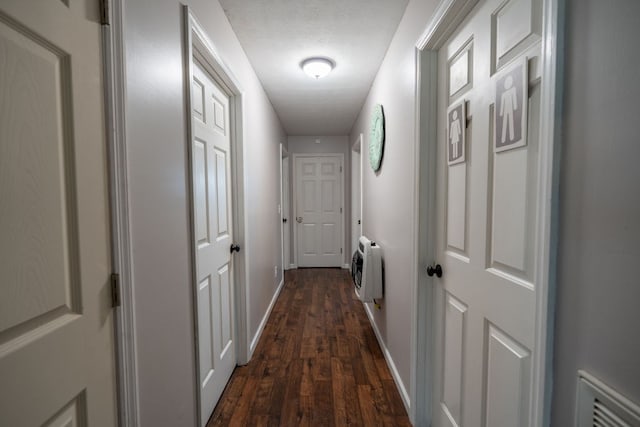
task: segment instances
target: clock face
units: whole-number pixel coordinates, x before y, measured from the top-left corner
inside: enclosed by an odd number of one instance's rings
[[[378,103],[374,108],[371,120],[371,124],[369,148],[369,156],[370,164],[374,172],[380,169],[383,154],[385,134],[384,117],[382,106]]]

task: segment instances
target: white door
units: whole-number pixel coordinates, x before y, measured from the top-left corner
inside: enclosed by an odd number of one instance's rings
[[[342,225],[342,158],[337,156],[320,156],[316,157],[294,157],[296,192],[295,214],[297,235],[297,262],[299,267],[340,267],[342,263],[342,244],[343,240]]]
[[[98,8],[95,1],[2,1],[0,8],[0,273],[0,426],[51,426],[74,425],[113,426],[117,424],[113,319],[110,295],[110,248],[107,170],[101,56],[101,30],[98,17],[90,12]]]
[[[196,288],[201,421],[202,425],[206,424],[236,365],[234,338],[234,291],[231,261],[232,229],[230,162],[230,135],[229,98],[216,84],[209,73],[194,59],[193,66],[192,95],[192,121],[193,139],[192,143],[193,201],[197,280],[195,284]]]
[[[362,220],[361,187],[362,183],[361,166],[361,152],[362,134],[351,153],[351,229],[351,249],[350,254],[353,254],[357,249],[358,242],[359,238],[362,234]]]
[[[290,183],[289,174],[289,157],[284,157],[282,160],[282,194],[283,192],[282,201],[283,240],[283,270],[289,270],[291,263],[290,246],[291,220],[290,216],[291,208],[290,204],[289,181]]]
[[[436,361],[433,412],[436,426],[526,427],[530,425],[530,400],[532,396],[532,354],[534,350],[536,279],[533,275],[537,236],[534,203],[537,191],[540,76],[537,67],[540,62],[541,0],[487,0],[479,3],[439,51],[437,206],[437,233],[436,262],[442,267],[442,278],[434,277],[437,299]],[[527,145],[504,151],[494,149],[494,128],[494,114],[504,114],[505,108],[496,93],[498,81],[514,66],[523,62],[525,56],[534,59],[527,62],[529,71],[519,88],[529,85]],[[461,117],[446,112],[463,99],[466,103],[467,126],[452,123]],[[459,129],[466,134],[466,150],[453,146],[462,136],[448,137]],[[465,153],[464,162],[450,164],[461,153]],[[511,108],[528,97],[518,95]]]

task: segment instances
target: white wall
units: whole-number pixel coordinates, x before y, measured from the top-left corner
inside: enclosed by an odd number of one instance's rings
[[[186,121],[183,62],[183,22],[181,3],[189,4],[212,40],[220,56],[234,73],[243,90],[244,112],[246,241],[240,243],[250,260],[248,279],[249,334],[254,335],[282,276],[274,277],[274,266],[281,266],[280,218],[276,208],[279,201],[279,143],[286,143],[286,137],[275,113],[217,1],[207,0],[138,0],[125,2],[125,34],[127,90],[126,111],[133,263],[141,425],[193,426],[197,424],[195,367],[189,223]]]
[[[438,0],[412,0],[408,5],[403,18],[393,39],[359,116],[351,131],[349,140],[354,142],[360,133],[364,133],[363,192],[363,234],[380,244],[383,253],[385,270],[385,294],[381,310],[376,310],[369,304],[376,326],[394,364],[405,391],[409,392],[411,383],[410,372],[412,290],[415,284],[412,272],[416,269],[410,252],[418,226],[411,220],[417,201],[414,195],[416,178],[415,157],[415,45],[425,28],[437,4]],[[370,119],[374,106],[377,102],[384,106],[386,137],[384,155],[380,171],[375,175],[369,166],[367,154],[369,141]]]
[[[561,427],[573,425],[577,369],[586,369],[640,405],[640,324],[638,264],[640,260],[640,170],[638,163],[640,152],[638,125],[640,90],[640,61],[638,54],[640,3],[634,0],[603,2],[599,0],[567,0],[565,99],[563,121],[560,209],[560,222],[554,367],[553,426]]]
[[[349,138],[346,136],[288,136],[288,147],[290,167],[290,218],[295,218],[293,208],[296,200],[293,191],[293,182],[295,178],[293,163],[293,154],[313,154],[340,153],[344,155],[343,173],[344,217],[345,222],[344,227],[343,246],[344,250],[343,264],[350,263],[349,245],[350,227],[350,183],[350,151]],[[294,237],[293,228],[291,228],[291,258],[294,259]],[[289,221],[289,226],[294,227],[294,221]],[[319,139],[320,143],[314,142]]]

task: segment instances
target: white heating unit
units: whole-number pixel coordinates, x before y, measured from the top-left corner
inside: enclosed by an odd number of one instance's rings
[[[351,272],[355,287],[356,294],[361,301],[366,302],[374,302],[374,299],[382,298],[383,294],[383,278],[382,269],[381,248],[374,242],[363,236],[360,236],[358,244],[358,248],[354,254],[352,260]]]

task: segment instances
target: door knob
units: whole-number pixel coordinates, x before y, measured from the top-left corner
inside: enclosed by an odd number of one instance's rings
[[[282,221],[283,223],[287,223],[287,218],[283,218]]]
[[[431,265],[427,267],[427,275],[431,277],[435,274],[438,278],[442,277],[443,271],[439,263],[434,266],[431,266]]]
[[[301,217],[296,217],[296,221],[299,223],[302,223],[303,218]]]
[[[240,247],[239,245],[235,244],[231,244],[230,249],[230,253],[237,252],[239,252],[241,248]]]

